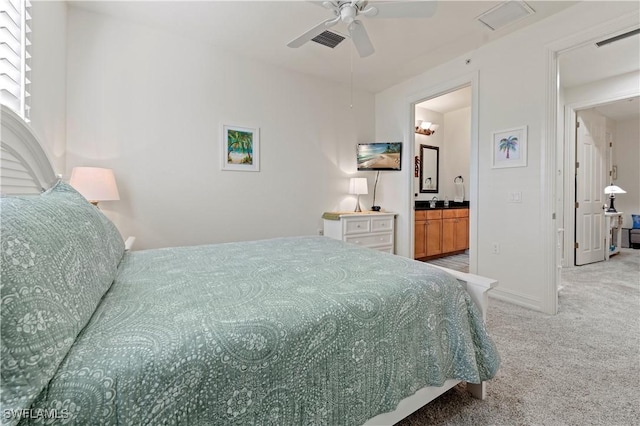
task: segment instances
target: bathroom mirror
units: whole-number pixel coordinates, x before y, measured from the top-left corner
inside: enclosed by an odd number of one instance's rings
[[[420,193],[438,193],[439,173],[439,147],[421,144],[420,147]]]

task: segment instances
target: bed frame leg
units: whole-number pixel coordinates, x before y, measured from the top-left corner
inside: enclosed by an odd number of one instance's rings
[[[481,384],[468,383],[467,381],[467,389],[472,395],[474,397],[478,399],[483,400],[486,398],[486,383],[484,382],[479,383]]]

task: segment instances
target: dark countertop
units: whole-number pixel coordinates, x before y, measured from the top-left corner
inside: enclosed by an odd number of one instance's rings
[[[444,208],[444,200],[437,200],[435,209],[430,208],[430,201],[415,201],[415,210],[427,210],[450,209],[454,209],[469,208],[469,201],[457,202],[449,201],[449,206]]]

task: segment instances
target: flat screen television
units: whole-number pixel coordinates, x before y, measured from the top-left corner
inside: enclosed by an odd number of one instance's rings
[[[393,170],[397,171],[401,170],[402,142],[378,142],[376,143],[360,143],[357,147],[357,171]]]

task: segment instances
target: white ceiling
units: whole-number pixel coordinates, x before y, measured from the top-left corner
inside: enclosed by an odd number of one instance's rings
[[[376,51],[371,57],[360,58],[352,48],[348,39],[333,49],[310,42],[297,49],[285,47],[287,43],[313,26],[331,16],[331,12],[311,2],[301,1],[68,1],[71,6],[109,15],[157,28],[165,29],[206,42],[216,47],[289,69],[348,85],[350,81],[351,57],[353,53],[353,83],[355,87],[375,93],[405,80],[441,63],[451,60],[482,45],[558,12],[576,3],[575,1],[528,1],[535,14],[497,31],[492,31],[474,19],[502,1],[451,1],[439,0],[435,16],[424,19],[374,19],[362,18]],[[339,23],[334,29],[343,34],[348,33]]]
[[[471,106],[472,95],[471,86],[465,87],[428,100],[418,104],[416,104],[416,107],[422,108],[441,113],[443,114],[463,108]]]
[[[624,74],[640,70],[640,34],[632,36],[598,48],[595,43],[589,43],[560,54],[558,59],[561,85],[565,88],[578,86]],[[627,99],[598,106],[596,109],[604,115],[616,121],[623,121],[640,117],[640,102],[638,97]],[[599,41],[618,35],[614,33],[600,38]]]
[[[593,42],[560,54],[558,59],[562,86],[566,88],[585,84],[594,81],[608,78],[640,69],[640,35],[636,35],[599,47]],[[606,39],[619,34],[611,34],[600,38],[598,41]]]
[[[616,121],[622,121],[640,118],[640,97],[634,97],[632,98],[626,99],[598,106],[595,109],[605,116]]]

